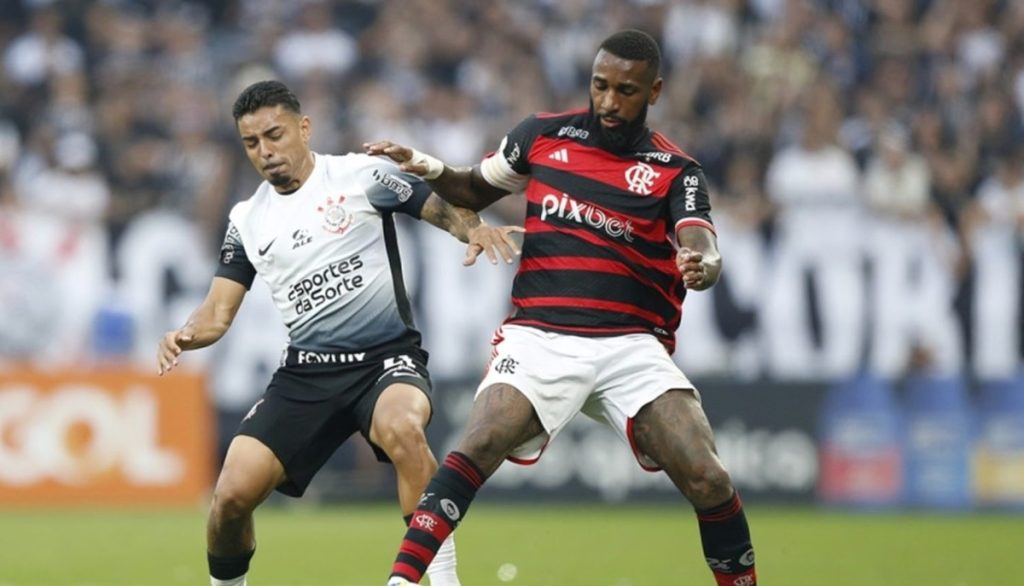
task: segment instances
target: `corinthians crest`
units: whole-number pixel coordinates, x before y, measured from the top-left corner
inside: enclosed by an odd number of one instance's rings
[[[322,227],[329,232],[337,234],[343,234],[350,226],[352,222],[352,216],[344,208],[342,204],[346,199],[344,195],[339,195],[336,200],[332,197],[328,197],[323,205],[317,206],[317,211],[323,214],[324,222]]]

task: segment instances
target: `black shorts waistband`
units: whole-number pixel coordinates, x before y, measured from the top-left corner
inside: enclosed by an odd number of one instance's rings
[[[300,349],[288,346],[282,354],[281,365],[290,367],[321,366],[341,367],[365,365],[382,360],[390,356],[405,354],[414,356],[425,363],[427,359],[427,354],[418,344],[399,343],[395,344],[387,344],[359,350],[312,350]]]
[[[302,350],[289,347],[285,351],[282,357],[282,366],[331,365],[341,366],[363,364],[374,360],[379,356],[379,352],[361,351],[322,351]]]

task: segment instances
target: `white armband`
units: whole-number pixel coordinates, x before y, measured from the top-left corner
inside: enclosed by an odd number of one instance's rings
[[[412,155],[408,163],[415,165],[425,165],[428,171],[422,176],[428,180],[432,180],[437,178],[443,173],[445,166],[442,161],[432,156],[412,148]]]
[[[486,158],[481,162],[480,167],[481,174],[485,181],[492,186],[513,193],[522,192],[528,182],[528,176],[520,175],[514,171],[500,151]]]

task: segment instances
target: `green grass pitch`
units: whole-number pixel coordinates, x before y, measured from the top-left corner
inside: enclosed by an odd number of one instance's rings
[[[809,509],[782,509],[751,506],[748,511],[757,550],[760,583],[766,586],[977,586],[993,584],[1024,584],[1018,560],[1024,544],[1024,517],[1008,515],[853,515]],[[460,572],[464,586],[607,586],[714,585],[703,562],[695,520],[683,505],[632,506],[498,505],[479,502],[457,534]],[[205,514],[201,511],[0,511],[0,586],[167,586],[208,584],[204,552]],[[396,508],[382,505],[323,507],[277,505],[257,511],[258,550],[249,575],[249,586],[383,586],[402,532]]]

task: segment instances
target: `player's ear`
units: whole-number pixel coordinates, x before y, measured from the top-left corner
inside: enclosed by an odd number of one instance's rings
[[[663,84],[663,78],[659,77],[652,83],[651,92],[648,101],[648,105],[654,105],[657,101],[660,95]]]
[[[300,120],[300,134],[304,143],[308,144],[310,139],[312,130],[312,126],[311,119],[307,116],[304,115]]]

